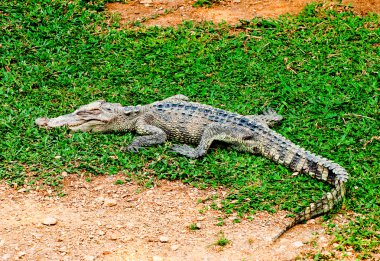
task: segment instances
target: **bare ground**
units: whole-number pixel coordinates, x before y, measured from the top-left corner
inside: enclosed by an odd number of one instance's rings
[[[118,13],[121,17],[121,23],[128,26],[137,22],[147,26],[174,26],[180,24],[185,20],[189,20],[197,22],[211,21],[219,23],[224,21],[232,25],[238,24],[240,20],[249,20],[255,17],[274,18],[284,14],[297,14],[304,8],[307,3],[315,2],[319,0],[225,0],[210,7],[192,7],[197,0],[135,0],[126,4],[118,3],[109,3],[106,8],[112,13]],[[364,15],[370,12],[380,13],[380,0],[342,0],[343,5],[351,4],[355,13],[359,15]],[[320,1],[318,2],[323,2],[326,8],[332,8],[337,1]]]
[[[312,253],[320,252],[328,259],[332,258],[331,253],[335,254],[334,259],[355,260],[355,253],[347,248],[345,256],[333,250],[332,236],[325,233],[325,229],[319,218],[297,226],[287,233],[275,243],[271,243],[271,238],[275,236],[286,222],[285,213],[279,212],[273,215],[258,213],[252,222],[244,219],[239,223],[234,223],[233,218],[227,218],[224,226],[217,226],[218,217],[223,217],[223,213],[209,209],[208,203],[198,203],[198,199],[204,199],[215,194],[223,195],[223,189],[215,190],[201,190],[176,182],[161,181],[154,188],[146,190],[141,186],[134,183],[114,185],[114,181],[123,177],[95,177],[92,182],[86,182],[84,178],[70,176],[65,178],[63,189],[67,196],[57,197],[49,191],[34,191],[16,190],[0,183],[0,260],[156,260],[292,260],[299,256],[312,259]],[[275,18],[284,13],[297,14],[309,0],[242,0],[224,1],[209,8],[193,8],[191,0],[141,0],[132,1],[128,4],[113,3],[107,5],[108,11],[120,13],[122,21],[127,26],[137,21],[145,25],[174,26],[185,20],[192,20],[198,22],[212,20],[217,23],[223,21],[234,25],[241,19],[250,19],[256,16]],[[380,0],[350,0],[342,3],[352,3],[355,12],[361,16],[370,12],[380,12]],[[223,235],[231,242],[224,247],[215,246],[215,243]],[[43,224],[48,216],[56,220],[56,224],[48,226]],[[342,225],[346,220],[337,214],[335,221]],[[189,229],[189,224],[197,224],[201,229],[193,231]],[[207,210],[200,213],[200,209]]]
[[[311,252],[315,249],[328,249],[331,236],[326,234],[320,219],[313,220],[305,224],[298,225],[272,245],[271,240],[286,223],[284,211],[271,215],[264,212],[256,214],[253,221],[244,219],[239,223],[233,222],[234,217],[227,218],[224,226],[218,226],[218,217],[223,217],[223,213],[210,209],[207,203],[199,203],[199,201],[215,194],[222,195],[226,192],[222,189],[199,190],[179,182],[160,181],[154,188],[146,189],[133,183],[115,185],[115,181],[124,177],[118,176],[107,176],[95,177],[91,183],[75,176],[68,176],[64,182],[65,197],[50,196],[48,191],[35,191],[27,192],[23,189],[17,191],[5,185],[0,185],[0,214],[2,221],[0,225],[0,258],[7,260],[23,259],[28,260],[244,260],[292,260],[302,253]],[[223,235],[231,242],[224,247],[216,246],[215,242]],[[48,216],[57,220],[55,225],[43,225],[44,221]],[[188,227],[196,223],[200,230],[192,230]],[[200,213],[200,209],[206,210]]]

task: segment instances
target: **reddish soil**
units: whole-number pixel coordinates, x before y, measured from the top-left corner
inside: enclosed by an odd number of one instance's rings
[[[315,2],[315,0],[230,0],[222,1],[209,7],[192,7],[196,0],[139,0],[131,1],[127,4],[117,3],[111,3],[107,4],[107,8],[111,13],[120,13],[122,24],[129,25],[138,22],[147,26],[174,26],[180,24],[185,20],[189,20],[197,22],[210,21],[217,23],[224,21],[233,25],[239,23],[239,20],[249,20],[255,17],[276,18],[280,15],[287,14],[296,14],[300,12],[307,3]],[[355,13],[359,15],[364,15],[370,12],[380,13],[380,0],[343,0],[343,5],[351,4]],[[332,8],[334,1],[322,1],[327,8]]]
[[[225,196],[227,189],[213,189],[201,190],[176,182],[161,181],[153,188],[147,189],[134,183],[115,185],[115,181],[124,177],[118,176],[107,176],[95,177],[91,183],[72,175],[65,178],[64,185],[65,197],[58,197],[49,191],[35,191],[27,192],[23,189],[17,191],[5,185],[0,185],[0,260],[181,260],[290,260],[304,254],[313,252],[317,249],[328,254],[327,249],[331,249],[332,236],[327,235],[320,219],[313,220],[295,227],[274,243],[270,241],[284,226],[287,221],[283,211],[273,215],[264,212],[256,214],[253,221],[242,219],[240,223],[234,223],[234,216],[225,219],[225,225],[218,226],[218,217],[223,217],[223,213],[209,209],[209,203],[199,203],[199,201],[216,194]],[[216,246],[215,242],[223,235],[231,242],[224,247]],[[50,226],[42,224],[47,217],[55,218],[56,224]],[[188,227],[196,223],[200,230],[192,230]]]

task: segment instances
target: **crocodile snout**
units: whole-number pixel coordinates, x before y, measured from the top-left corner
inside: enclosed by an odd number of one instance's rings
[[[44,128],[48,127],[48,120],[50,120],[46,117],[40,117],[42,118],[38,118],[35,120],[35,124],[39,126],[40,127],[46,127]]]

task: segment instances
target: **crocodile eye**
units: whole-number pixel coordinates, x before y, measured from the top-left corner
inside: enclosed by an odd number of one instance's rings
[[[132,108],[127,107],[125,108],[124,109],[124,114],[127,115],[131,115],[133,112],[134,111],[130,109]]]

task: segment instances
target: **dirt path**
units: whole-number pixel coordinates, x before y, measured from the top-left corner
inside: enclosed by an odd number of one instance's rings
[[[208,7],[192,7],[197,0],[132,0],[128,4],[112,3],[107,4],[107,8],[110,12],[119,13],[121,16],[121,22],[126,25],[130,25],[134,23],[142,24],[148,26],[174,26],[180,24],[184,20],[190,20],[198,22],[207,21],[213,21],[217,23],[224,21],[230,24],[234,25],[238,23],[240,19],[249,20],[255,17],[276,18],[280,15],[288,13],[293,15],[298,13],[304,8],[307,3],[318,1],[319,0],[226,0]],[[380,0],[342,0],[343,5],[351,4],[355,13],[359,15],[364,15],[370,12],[375,12],[380,13]],[[323,1],[326,8],[332,8],[332,1]]]
[[[286,260],[293,259],[301,253],[313,251],[314,248],[322,249],[327,248],[332,236],[326,235],[319,219],[298,226],[287,233],[275,245],[269,242],[283,226],[285,212],[272,215],[260,213],[255,216],[253,221],[243,220],[239,223],[234,223],[233,218],[227,218],[224,226],[218,226],[218,217],[223,216],[221,212],[210,210],[208,205],[199,201],[215,194],[223,194],[224,190],[201,190],[176,182],[160,181],[159,185],[147,190],[133,183],[120,185],[114,185],[115,181],[124,177],[97,177],[91,182],[71,176],[66,178],[64,187],[65,197],[48,196],[48,192],[28,192],[12,190],[5,185],[0,185],[0,214],[2,221],[0,225],[0,260],[14,260],[18,259],[31,260],[244,260]],[[215,242],[223,235],[231,242],[224,247],[216,246]],[[200,230],[192,230],[188,227],[196,223]],[[55,218],[56,225],[43,225],[46,221],[54,223]],[[54,221],[44,220],[49,217]],[[206,211],[200,213],[201,208]]]

